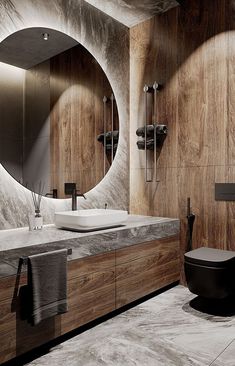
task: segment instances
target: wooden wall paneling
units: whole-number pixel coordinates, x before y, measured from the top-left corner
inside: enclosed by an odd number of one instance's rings
[[[217,226],[221,229],[223,228],[223,237],[222,237],[225,249],[230,250],[235,250],[234,239],[235,231],[234,227],[235,223],[235,201],[217,201],[216,204],[217,208],[216,212],[217,216]],[[235,166],[222,166],[220,167],[216,167],[216,182],[227,183],[234,183],[235,179]]]
[[[50,191],[51,184],[50,179],[51,174],[50,169],[50,61],[46,61],[35,66],[30,69],[25,71],[24,94],[24,125],[23,152],[23,182],[31,189],[37,191],[40,180],[44,185],[44,194]]]
[[[131,98],[131,109],[136,110],[136,99],[141,98],[143,85],[154,75],[162,77],[165,81],[164,88],[158,95],[158,108],[159,118],[168,120],[169,131],[158,160],[158,177],[160,181],[157,188],[156,183],[144,184],[143,162],[136,153],[131,155],[130,184],[130,205],[132,213],[142,213],[162,216],[177,217],[181,218],[181,263],[186,248],[187,214],[187,197],[191,197],[193,211],[196,215],[192,247],[207,246],[225,249],[234,248],[233,239],[233,230],[234,206],[233,202],[216,202],[214,198],[214,182],[233,181],[234,151],[234,54],[234,35],[235,25],[233,17],[234,5],[231,1],[208,0],[204,1],[193,0],[143,23],[131,29]],[[131,112],[131,124],[137,118],[138,124],[141,119],[136,113]],[[133,76],[138,70],[141,74],[142,82]],[[134,146],[134,129],[131,142]],[[140,42],[135,42],[137,34]]]
[[[25,74],[24,70],[16,68],[4,63],[0,63],[1,80],[0,81],[0,116],[1,114],[0,125],[1,132],[0,139],[0,159],[1,163],[10,174],[20,181],[22,181],[22,165],[23,155],[22,157],[23,147],[22,141],[23,133],[23,85]]]
[[[203,56],[201,53],[194,50],[185,63],[183,64],[178,72],[178,118],[179,122],[178,139],[178,166],[198,166],[207,165],[208,161],[208,150],[207,146],[209,145],[207,129],[208,124],[206,120],[207,101],[205,99],[205,86],[204,71],[205,73]],[[184,44],[182,47],[182,52],[186,52],[188,45]],[[184,53],[181,57],[185,58]],[[194,37],[192,41],[193,44]]]
[[[130,202],[131,208],[131,212],[140,214],[155,215],[156,213],[162,215],[163,208],[161,204],[159,206],[159,199],[163,202],[167,202],[167,196],[161,194],[163,189],[165,192],[165,186],[169,191],[176,183],[171,181],[166,182],[164,178],[163,168],[159,171],[159,167],[176,167],[177,161],[177,121],[178,117],[177,110],[177,78],[172,77],[177,66],[177,12],[169,12],[162,17],[156,17],[131,29],[131,86],[130,90],[131,106],[131,151],[130,160],[131,198]],[[137,149],[136,145],[137,137],[134,131],[144,123],[144,100],[143,85],[147,83],[152,84],[155,80],[163,85],[163,89],[157,94],[157,121],[168,125],[169,130],[168,135],[163,145],[162,149],[158,151],[157,172],[157,179],[161,179],[161,183],[144,183],[144,169],[145,165],[144,152]],[[169,211],[178,205],[177,191],[171,198]],[[173,172],[169,171],[168,178]],[[166,62],[169,67],[165,68]],[[172,211],[170,216],[175,215]]]
[[[53,58],[50,62],[50,157],[51,175],[50,180],[51,178],[51,189],[58,189],[58,198],[60,194],[58,183],[58,179],[57,175],[60,168],[59,147],[59,126],[58,122],[59,116],[59,111],[56,105],[57,101],[62,90],[62,85],[60,85],[60,91],[59,89],[59,85],[58,81],[59,77],[59,71],[56,72],[55,61]]]
[[[69,73],[71,65],[70,57],[70,53],[65,52],[51,59],[51,111],[52,109],[51,118],[51,122],[52,148],[52,158],[51,165],[55,168],[51,171],[56,175],[52,176],[53,188],[58,188],[58,196],[63,199],[64,196],[64,183],[70,181],[71,171],[71,152],[70,148],[71,126],[71,107],[70,94],[65,92],[70,86],[70,81],[67,75]],[[56,124],[56,133],[54,136],[54,130]]]
[[[185,240],[187,227],[186,214],[186,198],[191,196],[191,202],[196,218],[194,226],[193,247],[207,246],[224,249],[226,240],[225,219],[217,210],[217,205],[214,198],[214,186],[216,165],[224,165],[226,160],[227,112],[226,108],[227,100],[227,73],[226,62],[227,46],[227,34],[214,36],[217,27],[219,34],[224,28],[224,20],[220,16],[225,2],[221,2],[214,19],[210,18],[210,13],[215,5],[210,0],[196,5],[198,10],[195,14],[187,12],[187,15],[193,17],[196,27],[184,23],[184,11],[180,13],[179,22],[180,26],[179,37],[184,42],[181,42],[180,62],[181,66],[178,71],[179,85],[179,166],[186,168],[180,169],[179,196],[180,217],[182,221],[181,234],[182,265],[183,263],[183,256],[186,246]]]
[[[228,178],[228,182],[234,183],[235,179],[235,107],[234,103],[235,97],[235,35],[235,24],[234,17],[230,15],[234,13],[234,3],[229,1],[226,11],[227,28],[229,29],[228,36],[228,61],[227,59],[228,67],[228,126],[227,133],[228,137],[227,150],[227,161],[229,166],[227,167],[226,171]],[[227,249],[231,250],[235,250],[235,242],[234,238],[235,232],[234,226],[235,222],[235,202],[227,202]]]
[[[95,128],[93,115],[94,116],[95,112],[93,108],[94,104],[94,100],[93,95],[94,92],[91,78],[93,73],[96,74],[92,64],[92,60],[88,61],[88,57],[84,55],[82,58],[80,66],[81,67],[80,74],[81,91],[80,108],[79,135],[79,152],[78,152],[81,175],[80,177],[81,181],[80,185],[83,192],[86,192],[84,174],[85,167],[92,172],[94,172],[95,163],[94,152],[95,150],[93,140],[94,132]],[[90,189],[91,187],[87,188]]]
[[[204,246],[217,248],[220,249],[226,249],[226,205],[215,201],[214,194],[214,183],[216,179],[215,166],[209,167],[200,167],[180,168],[179,185],[180,190],[179,195],[179,202],[181,225],[181,252],[182,274],[182,280],[183,278],[183,256],[187,248],[187,197],[191,197],[192,212],[196,215],[194,224],[193,237],[193,249]],[[223,209],[220,212],[219,209]]]
[[[157,94],[157,123],[166,124],[168,128],[168,134],[162,147],[158,148],[157,159],[157,166],[162,167],[177,167],[177,157],[178,145],[177,147],[178,129],[178,78],[174,76],[177,69],[178,56],[177,58],[178,48],[178,43],[177,34],[178,26],[177,22],[178,10],[173,12],[168,12],[162,17],[154,17],[154,29],[158,29],[158,33],[152,32],[154,48],[156,52],[152,51],[154,58],[153,68],[146,68],[146,73],[148,74],[148,69],[152,70],[152,78],[158,82],[163,86],[162,90]]]
[[[179,194],[178,189],[179,173],[179,169],[175,168],[165,167],[157,167],[157,177],[158,183],[156,183],[155,190],[153,193],[153,215],[156,216],[175,217],[175,218],[179,216]]]
[[[52,139],[53,148],[52,163],[54,167],[54,179],[52,176],[52,181],[56,180],[56,185],[60,185],[60,197],[63,197],[63,186],[65,181],[69,182],[74,181],[81,192],[86,192],[95,186],[103,177],[103,145],[97,141],[97,135],[103,132],[103,95],[111,96],[111,88],[106,76],[101,68],[91,54],[80,45],[79,45],[53,58],[51,62],[52,78],[51,98],[54,109],[52,112],[52,126],[59,122],[60,128],[60,132],[59,139]],[[60,161],[58,161],[58,144],[63,151]],[[57,173],[57,170],[62,173]]]
[[[227,27],[229,28],[228,37],[228,56],[227,60],[228,70],[227,69],[228,76],[227,80],[228,84],[228,127],[227,133],[228,135],[227,152],[227,161],[228,165],[235,165],[235,102],[234,104],[235,96],[235,23],[234,18],[230,15],[234,13],[234,5],[231,1],[227,9],[227,23],[228,21]]]
[[[59,139],[58,143],[60,147],[60,160],[61,167],[59,173],[59,181],[58,181],[60,193],[59,197],[65,197],[63,193],[64,189],[64,183],[70,181],[71,173],[71,165],[72,159],[71,146],[72,126],[71,103],[71,80],[70,76],[71,72],[71,52],[66,53],[59,55],[59,65],[61,73],[59,79],[63,84],[63,93],[60,97],[58,101],[59,113],[59,119],[57,123],[59,123]]]
[[[176,168],[169,168],[157,167],[156,175],[157,181],[150,184],[145,182],[145,169],[131,169],[130,172],[134,184],[135,190],[131,190],[130,195],[130,199],[132,203],[132,213],[136,214],[147,215],[171,217],[177,218],[179,216],[178,201],[178,180],[179,170]]]
[[[130,29],[130,106],[131,104],[130,112],[130,213],[149,215],[153,214],[153,208],[151,204],[153,201],[152,196],[152,192],[155,191],[150,185],[145,183],[145,152],[138,150],[136,143],[138,139],[136,132],[137,128],[143,126],[145,122],[145,104],[143,88],[145,84],[150,85],[154,82],[153,78],[151,64],[154,59],[154,54],[149,55],[151,40],[152,19],[148,22],[144,22]],[[148,102],[152,102],[152,95],[148,95]],[[146,68],[149,71],[145,79]],[[151,122],[151,120],[149,113],[148,117]]]
[[[71,113],[71,134],[70,138],[71,164],[71,171],[70,182],[77,182],[77,189],[81,189],[83,185],[81,180],[82,172],[82,167],[80,159],[80,155],[81,145],[80,141],[82,132],[80,124],[81,124],[81,108],[83,96],[82,90],[83,86],[82,75],[83,71],[81,66],[82,60],[81,54],[80,56],[79,53],[80,48],[76,47],[70,50],[69,49],[71,60],[71,69],[66,77],[70,80],[70,88],[68,92],[70,93]]]
[[[94,114],[94,118],[95,132],[92,139],[92,142],[94,146],[94,152],[95,164],[92,170],[95,175],[95,182],[101,181],[104,175],[103,172],[103,160],[102,158],[104,153],[103,144],[96,140],[98,135],[104,132],[103,127],[103,100],[104,94],[108,93],[104,85],[105,82],[102,74],[98,72],[95,72],[95,82],[93,82],[94,96],[94,110],[96,111]],[[99,68],[99,66],[95,60],[93,60],[94,68]]]
[[[145,182],[145,169],[143,168],[139,169],[130,167],[130,182],[131,180],[130,187],[131,187],[130,192],[130,213],[134,214],[145,215],[154,215],[154,202],[153,198],[156,193],[157,189],[157,184],[150,185],[150,184]],[[139,153],[137,149],[136,157],[139,158]]]
[[[192,210],[196,216],[195,220],[193,237],[195,248],[203,246],[208,246],[209,231],[213,229],[211,226],[211,219],[213,212],[213,207],[214,199],[213,195],[214,171],[214,166],[210,170],[206,167],[193,167],[189,168],[180,168],[179,185],[180,190],[179,194],[180,220],[186,220],[187,212],[187,197],[190,197]],[[185,244],[184,249],[186,249],[186,233],[182,233],[182,240]]]
[[[134,169],[143,169],[145,166],[145,155],[143,151],[139,151],[136,144],[137,140],[136,131],[137,128],[143,126],[145,122],[145,108],[143,88],[145,84],[152,83],[152,76],[145,78],[145,72],[148,66],[150,71],[152,58],[151,59],[147,57],[150,47],[150,35],[152,23],[151,20],[148,22],[144,22],[137,26],[131,28],[130,31],[130,170],[130,191],[135,188],[136,177],[131,174],[135,173]],[[131,200],[130,205],[131,210],[134,209],[134,201]]]

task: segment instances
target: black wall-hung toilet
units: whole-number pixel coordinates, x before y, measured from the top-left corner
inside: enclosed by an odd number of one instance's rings
[[[202,247],[185,253],[184,258],[185,275],[189,290],[193,293],[202,297],[212,299],[222,299],[231,296],[235,296],[235,251],[229,251]]]

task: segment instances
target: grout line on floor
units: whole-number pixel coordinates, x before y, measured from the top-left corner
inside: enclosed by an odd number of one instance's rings
[[[223,350],[218,354],[220,355],[216,355],[218,356],[209,364],[209,366],[213,366],[213,364],[225,351],[235,340],[235,338],[233,339],[232,339],[230,343],[223,349],[225,350]]]

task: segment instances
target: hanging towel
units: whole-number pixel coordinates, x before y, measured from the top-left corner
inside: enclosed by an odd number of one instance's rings
[[[166,125],[161,124],[157,124],[155,127],[156,131],[156,135],[166,135],[168,131],[168,129]],[[154,125],[147,125],[146,127],[147,137],[154,137]],[[136,130],[136,135],[140,137],[145,137],[145,127],[141,127]]]
[[[33,255],[28,257],[28,288],[31,300],[31,324],[36,325],[41,321],[48,318],[68,311],[67,298],[67,249],[61,249],[59,250]]]
[[[154,126],[152,125],[147,125],[146,128],[147,137],[153,137],[154,135]],[[145,137],[145,127],[141,127],[136,130],[136,135],[140,137]]]
[[[112,149],[112,144],[107,144],[106,147],[106,151],[111,151]],[[115,144],[114,143],[113,148],[115,152],[117,150],[117,146],[119,145]]]
[[[147,139],[146,146],[147,150],[154,150],[154,141],[153,139],[149,139],[148,141]],[[141,140],[143,141],[137,141],[137,146],[139,150],[145,150],[145,140]]]
[[[119,131],[117,130],[112,131],[114,132],[110,131],[106,132],[105,137],[106,135],[106,142],[110,142],[112,140],[112,136],[113,136],[113,140],[114,142],[118,142],[119,136]],[[104,133],[103,133],[99,135],[98,134],[97,139],[98,141],[104,143]]]

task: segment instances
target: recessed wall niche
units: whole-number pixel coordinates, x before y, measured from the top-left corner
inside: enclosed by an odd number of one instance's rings
[[[31,189],[36,190],[40,181],[44,184],[44,193],[50,193],[52,189],[57,189],[59,199],[64,197],[64,182],[76,182],[81,192],[87,192],[97,184],[108,170],[111,162],[109,155],[104,153],[104,146],[97,141],[97,136],[104,132],[103,115],[103,97],[112,95],[112,89],[106,76],[98,63],[90,53],[80,44],[73,40],[73,44],[64,45],[62,42],[62,49],[69,47],[61,52],[53,49],[57,53],[48,59],[48,52],[40,50],[54,37],[55,31],[47,30],[50,35],[48,42],[42,39],[42,32],[40,28],[33,36],[34,38],[40,36],[41,47],[35,50],[35,43],[28,41],[32,48],[27,50],[29,56],[19,57],[12,57],[18,50],[12,51],[8,44],[8,56],[6,50],[6,43],[0,51],[0,59],[16,65],[21,62],[20,66],[27,69],[11,66],[5,63],[0,63],[0,113],[2,117],[0,123],[1,130],[0,145],[0,162],[17,181]],[[107,130],[111,130],[111,107],[107,106]],[[114,129],[118,130],[118,115],[116,105],[114,103]],[[39,52],[39,58],[35,57],[35,52]],[[27,41],[22,44],[26,47]]]

